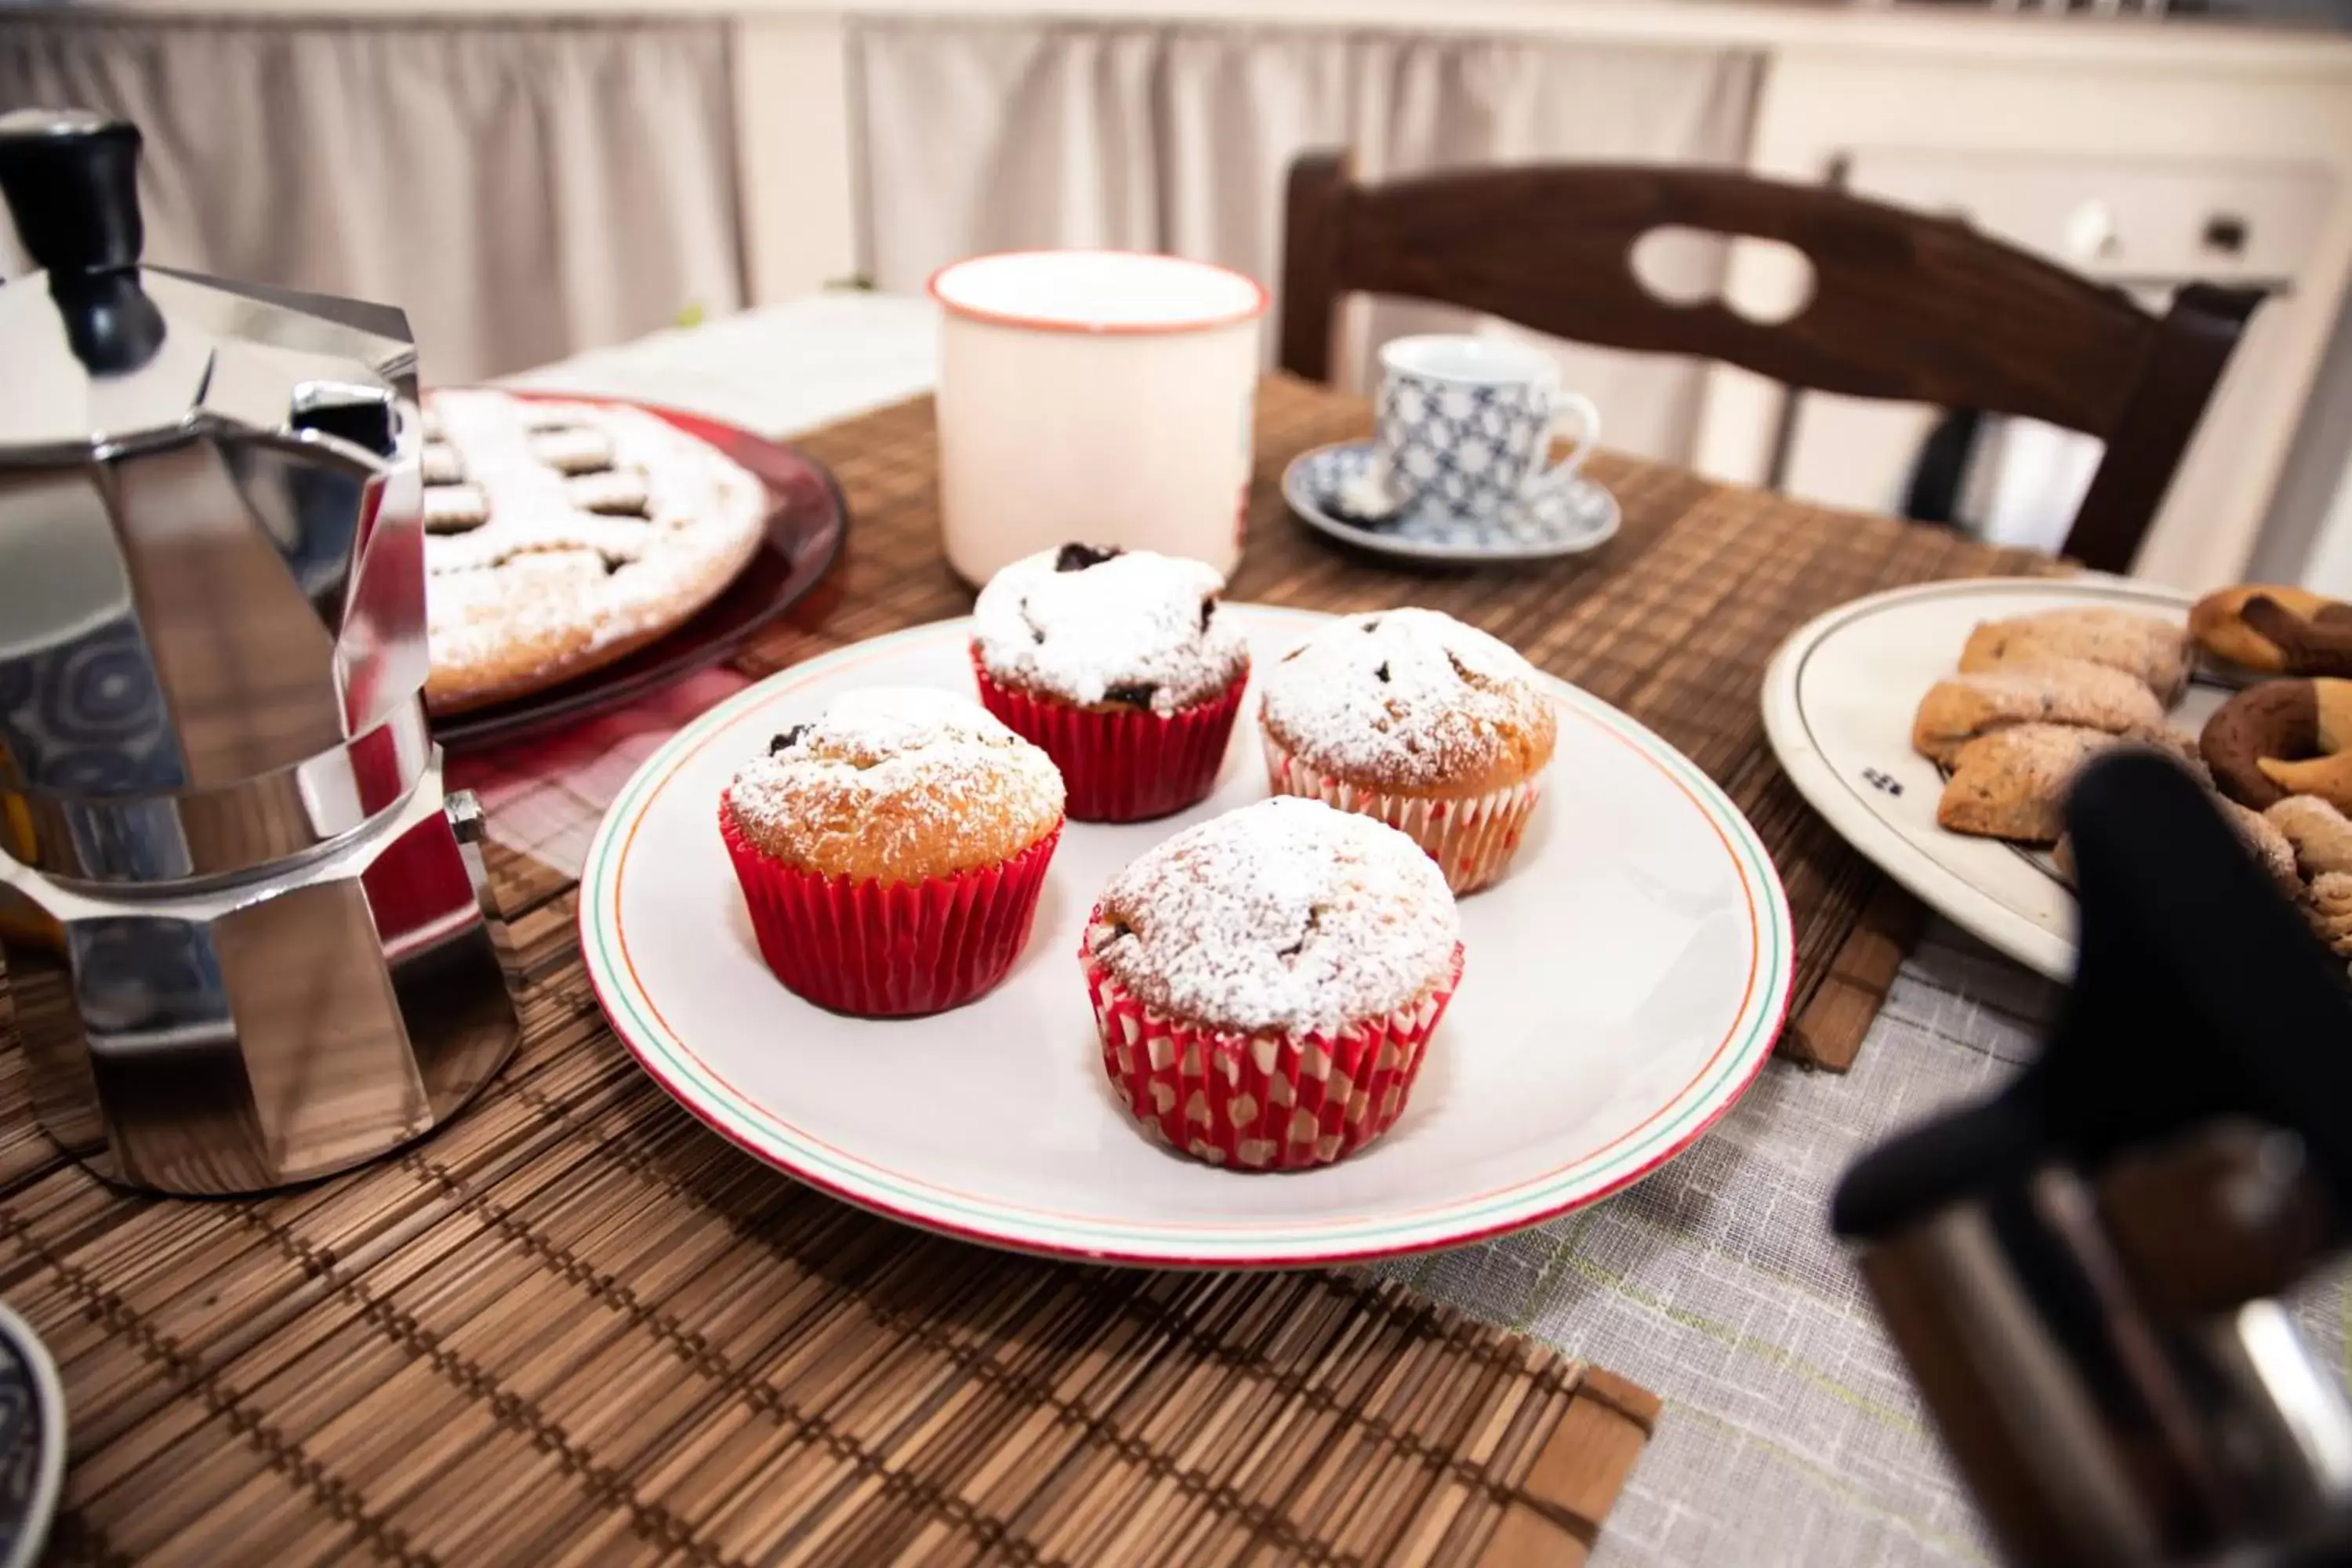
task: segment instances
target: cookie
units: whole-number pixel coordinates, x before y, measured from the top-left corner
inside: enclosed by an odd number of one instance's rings
[[[2298,870],[2296,851],[2286,834],[2268,817],[2221,796],[2215,802],[2252,858],[2290,897],[2301,894],[2304,883]]]
[[[2156,734],[2164,728],[2164,712],[2151,690],[2135,676],[2081,659],[2054,659],[2044,662],[2021,660],[1947,679],[1930,689],[1916,713],[1913,733],[1914,749],[1942,764],[1969,742],[1987,733],[2021,723],[2043,722],[2077,726],[2119,735]]]
[[[2236,695],[2209,719],[2200,737],[2200,750],[2223,794],[2243,805],[2263,811],[2293,795],[2318,795],[2342,810],[2352,810],[2352,679],[2313,678],[2268,681]]]
[[[2307,881],[2330,873],[2352,873],[2352,819],[2318,796],[2298,795],[2273,803],[2263,815],[2290,841],[2301,874]]]
[[[1977,673],[2011,662],[2080,659],[2118,669],[2140,679],[2168,709],[2184,689],[2190,668],[2189,636],[2182,626],[2140,614],[2098,605],[2051,611],[1979,626],[1969,637],[1959,663],[1963,673]]]
[[[1951,831],[2029,843],[2051,843],[2063,833],[2064,796],[2081,768],[2097,754],[2123,743],[2118,737],[2093,730],[2030,722],[2000,730],[1962,745],[1952,760],[1952,772],[1937,805],[1937,823]]]
[[[651,414],[624,405],[544,402],[483,389],[434,394],[430,406],[468,477],[466,485],[426,487],[427,617],[432,662],[425,696],[432,711],[444,714],[522,696],[591,671],[677,626],[720,594],[756,553],[770,503],[760,480],[711,447]],[[597,473],[571,472],[593,459]]]
[[[2238,584],[2204,596],[2191,609],[2189,625],[2192,635],[2209,655],[2242,668],[2262,673],[2352,676],[2352,605],[2304,588],[2272,584]]]
[[[2305,912],[2316,934],[2338,955],[2352,956],[2352,872],[2326,872],[2312,880],[2305,902]]]

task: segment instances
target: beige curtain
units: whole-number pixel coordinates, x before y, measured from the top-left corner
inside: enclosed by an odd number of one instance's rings
[[[1040,246],[1103,245],[1169,250],[1235,266],[1272,283],[1279,274],[1282,178],[1292,157],[1307,148],[1352,145],[1367,177],[1461,164],[1558,160],[1738,163],[1744,154],[1760,64],[1738,51],[1229,27],[947,24],[927,20],[860,22],[853,35],[870,256],[880,288],[915,289],[937,265],[976,251]],[[1686,457],[1695,433],[1702,373],[1687,363],[1555,345],[1571,384],[1601,403],[1611,446],[1659,457]],[[1721,280],[1723,246],[1699,242],[1663,256],[1662,276],[1680,291],[1705,295]],[[1383,303],[1362,329],[1374,341],[1406,331],[1457,330],[1476,324],[1455,312]]]
[[[408,310],[429,381],[476,380],[639,335],[692,313],[729,312],[742,303],[726,33],[717,22],[355,22],[16,14],[0,26],[0,109],[68,103],[129,116],[145,133],[144,206],[151,259],[222,274],[398,303]]]

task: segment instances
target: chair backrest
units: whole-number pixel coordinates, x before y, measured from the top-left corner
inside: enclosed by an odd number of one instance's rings
[[[2030,416],[2102,437],[2107,451],[2066,541],[2066,553],[2101,569],[2127,570],[2259,294],[2196,285],[2181,289],[2166,316],[2149,316],[2127,297],[1949,220],[1906,211],[1832,190],[1709,170],[1594,165],[1520,166],[1426,174],[1369,186],[1355,184],[1345,153],[1315,152],[1293,163],[1287,191],[1280,336],[1282,367],[1312,379],[1329,380],[1335,310],[1349,292],[1368,292],[1464,306],[1578,342],[1721,360],[1799,387]],[[1631,253],[1643,236],[1664,226],[1781,241],[1804,253],[1815,275],[1811,299],[1790,320],[1752,321],[1717,300],[1685,306],[1657,298],[1633,272]]]

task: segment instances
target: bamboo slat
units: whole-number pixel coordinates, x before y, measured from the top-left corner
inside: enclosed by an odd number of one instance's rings
[[[35,1127],[13,1035],[0,1050],[0,1293],[38,1329],[58,1360],[73,1418],[67,1499],[48,1554],[56,1563],[1315,1563],[1545,1564],[1582,1561],[1659,1414],[1655,1398],[1612,1375],[1393,1289],[1328,1273],[1214,1276],[1083,1268],[993,1253],[868,1217],[764,1169],[700,1128],[633,1065],[604,1024],[579,963],[570,879],[519,855],[491,853],[492,893],[512,923],[523,986],[524,1043],[478,1103],[436,1138],[362,1171],[289,1194],[209,1204],[118,1194],[66,1161]],[[1945,534],[1717,487],[1674,469],[1597,458],[1627,512],[1623,535],[1592,557],[1532,569],[1429,576],[1329,549],[1281,514],[1277,479],[1290,455],[1365,428],[1363,405],[1280,378],[1264,387],[1252,536],[1234,596],[1335,609],[1423,603],[1483,625],[1654,727],[1727,785],[1770,844],[1796,908],[1802,960],[1797,1042],[1832,1063],[1867,1026],[1906,910],[1798,801],[1765,753],[1755,703],[1763,662],[1787,629],[1836,601],[1901,581],[2031,567]],[[970,605],[937,552],[930,413],[919,402],[820,432],[806,443],[840,478],[856,518],[844,567],[745,658],[751,673]]]

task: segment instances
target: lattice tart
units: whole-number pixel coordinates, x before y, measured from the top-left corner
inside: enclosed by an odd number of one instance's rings
[[[722,592],[755,554],[769,501],[758,479],[709,446],[655,416],[626,406],[524,399],[488,390],[438,391],[427,399],[423,464],[431,671],[425,692],[429,708],[445,714],[530,694],[606,664],[681,625]]]

